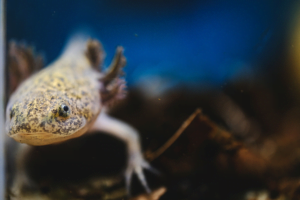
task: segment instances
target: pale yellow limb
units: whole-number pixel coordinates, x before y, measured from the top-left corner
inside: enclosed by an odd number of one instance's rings
[[[140,141],[138,132],[134,128],[127,124],[121,121],[111,117],[106,114],[107,113],[102,112],[98,117],[95,123],[89,132],[94,131],[101,131],[116,137],[120,139],[125,142],[127,146],[128,156],[128,163],[127,167],[125,171],[125,176],[126,186],[129,193],[130,189],[130,184],[133,173],[137,173],[136,174],[147,192],[150,193],[151,191],[144,176],[143,169],[151,169],[151,167],[147,161],[145,160],[141,151]]]
[[[16,170],[15,175],[13,179],[13,183],[11,189],[11,193],[15,196],[17,197],[21,195],[22,189],[25,186],[33,187],[33,183],[28,176],[26,171],[25,170],[26,158],[28,157],[28,153],[31,151],[32,147],[32,146],[25,144],[19,143],[18,148],[18,150],[16,156]]]

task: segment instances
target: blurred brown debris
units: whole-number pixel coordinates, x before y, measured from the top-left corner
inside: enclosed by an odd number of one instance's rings
[[[44,64],[44,59],[42,55],[40,54],[36,54],[33,47],[29,46],[28,46],[24,43],[18,43],[14,41],[9,42],[8,59],[8,64],[9,84],[8,82],[9,89],[8,94],[10,95],[18,86],[18,85],[29,77],[35,72],[43,68]]]
[[[149,194],[143,194],[133,198],[130,198],[130,200],[159,200],[161,196],[165,193],[167,189],[165,187],[161,187],[153,191]]]
[[[241,199],[249,191],[258,191],[265,190],[271,199],[284,196],[291,199],[297,199],[296,191],[299,186],[285,183],[291,181],[295,184],[300,178],[298,170],[300,166],[300,124],[300,114],[299,103],[293,102],[291,96],[286,95],[280,99],[276,98],[277,93],[272,92],[269,87],[258,84],[246,85],[242,82],[229,85],[224,89],[223,94],[218,91],[213,91],[198,93],[181,88],[177,88],[159,96],[150,98],[143,94],[144,90],[131,90],[128,99],[112,113],[130,123],[140,131],[146,151],[145,156],[152,159],[148,156],[162,147],[174,134],[180,126],[197,107],[201,107],[202,111],[170,146],[152,162],[153,166],[161,171],[164,176],[163,181],[168,190],[164,196],[165,199],[197,199],[201,198],[208,199]]]

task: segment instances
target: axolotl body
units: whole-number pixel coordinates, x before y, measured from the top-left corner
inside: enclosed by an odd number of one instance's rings
[[[7,106],[6,115],[6,131],[9,136],[18,142],[27,144],[22,146],[23,155],[30,146],[53,145],[89,133],[97,131],[105,132],[123,140],[127,144],[128,150],[128,163],[125,173],[125,179],[127,187],[129,189],[132,173],[136,173],[144,187],[149,193],[149,189],[143,173],[143,168],[151,169],[147,161],[142,156],[139,138],[136,130],[127,124],[111,117],[105,113],[109,104],[124,96],[124,90],[125,82],[121,77],[123,72],[122,69],[126,63],[122,47],[117,47],[114,59],[108,69],[105,73],[101,72],[100,67],[104,58],[104,53],[102,49],[102,45],[96,40],[91,40],[81,36],[75,36],[70,40],[62,54],[59,58],[47,67],[33,75],[23,82],[11,96]],[[26,179],[23,169],[19,169],[20,176],[13,185],[13,190],[18,191],[21,186]]]

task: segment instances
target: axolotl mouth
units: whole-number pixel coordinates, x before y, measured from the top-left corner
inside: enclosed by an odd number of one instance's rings
[[[24,124],[20,125],[23,126],[21,128],[9,120],[7,122],[7,130],[6,131],[9,136],[18,142],[36,146],[40,146],[45,145],[58,143],[74,138],[78,137],[85,133],[88,130],[89,126],[84,118],[82,118],[81,121],[82,122],[79,127],[77,125],[76,129],[71,130],[69,129],[67,133],[63,126],[63,128],[56,130],[56,132],[46,131],[46,129],[43,131],[32,131],[29,127],[25,128],[24,128]]]
[[[85,133],[88,129],[85,125],[84,127],[79,130],[76,132],[70,135],[57,135],[52,133],[42,132],[30,133],[20,132],[9,136],[12,138],[18,142],[23,143],[27,143],[25,144],[36,146],[40,146],[58,143],[74,138],[78,137]]]

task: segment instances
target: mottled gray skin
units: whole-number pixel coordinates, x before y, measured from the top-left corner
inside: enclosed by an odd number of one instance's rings
[[[67,49],[59,59],[52,64],[31,77],[21,84],[11,97],[7,106],[6,127],[7,134],[18,142],[25,143],[32,145],[44,145],[56,143],[80,136],[86,132],[96,119],[101,110],[100,86],[99,78],[102,76],[92,64],[86,53],[87,41],[77,39],[68,45]],[[69,109],[66,115],[61,114],[63,105],[68,106]]]

